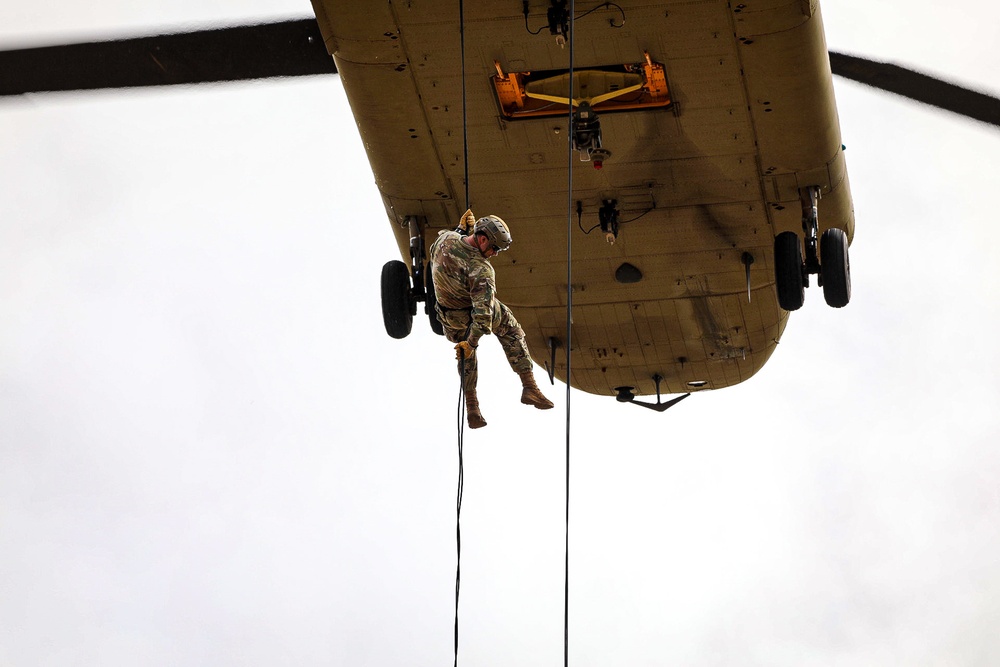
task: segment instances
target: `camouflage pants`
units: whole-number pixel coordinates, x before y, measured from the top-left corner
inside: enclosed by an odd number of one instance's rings
[[[517,373],[531,371],[533,367],[524,339],[524,332],[509,308],[500,301],[494,300],[492,330],[500,342],[511,368]],[[470,312],[465,310],[442,311],[439,307],[438,313],[446,338],[454,344],[467,339],[471,322]],[[458,360],[458,370],[461,375],[464,367],[463,385],[464,391],[468,394],[476,390],[478,378],[478,354],[474,354],[471,359],[462,360]]]

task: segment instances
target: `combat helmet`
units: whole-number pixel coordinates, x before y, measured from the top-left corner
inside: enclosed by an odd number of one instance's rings
[[[501,252],[508,249],[512,242],[512,237],[506,224],[502,219],[495,215],[488,215],[477,220],[474,226],[473,234],[484,234],[494,248],[496,252]]]

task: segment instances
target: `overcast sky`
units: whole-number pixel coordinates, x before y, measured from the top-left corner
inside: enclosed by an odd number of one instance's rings
[[[420,320],[407,340],[388,339],[380,319],[379,271],[398,252],[337,77],[150,91],[33,96],[0,102],[0,665],[450,665],[454,600],[457,378],[451,346]],[[1000,342],[1000,251],[996,242],[1000,131],[837,80],[837,96],[858,222],[851,252],[854,298],[845,310],[828,309],[814,287],[765,368],[746,384],[693,397],[663,415],[573,391],[570,652],[572,665],[994,665],[1000,663]],[[519,404],[519,384],[494,340],[480,347],[480,398],[489,428],[466,433],[460,665],[554,665],[562,661],[565,386],[543,386],[558,407],[544,413]],[[1000,8],[974,3],[855,1],[824,6],[830,49],[888,59],[1000,94]],[[0,47],[256,19],[306,16],[311,7],[296,0],[76,3],[53,0],[0,5]]]

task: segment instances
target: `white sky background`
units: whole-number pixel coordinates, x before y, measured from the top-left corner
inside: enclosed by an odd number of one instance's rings
[[[397,251],[338,79],[324,77],[289,82],[82,95],[39,95],[0,103],[0,665],[449,665],[452,653],[457,377],[450,346],[419,319],[407,340],[388,339],[380,318],[378,272]],[[838,100],[857,217],[852,257],[854,300],[845,310],[829,309],[814,286],[766,368],[742,386],[695,396],[662,415],[581,393],[572,393],[571,665],[990,665],[1000,663],[1000,379],[996,178],[1000,170],[1000,131],[837,80]],[[481,399],[490,427],[466,434],[460,665],[562,664],[565,386],[547,388],[558,409],[544,413],[519,405],[519,385],[494,341],[481,346]],[[830,48],[881,57],[1000,93],[1000,8],[971,3],[855,1],[824,6]],[[53,1],[0,5],[0,44],[11,45],[309,14],[306,2],[71,3]]]

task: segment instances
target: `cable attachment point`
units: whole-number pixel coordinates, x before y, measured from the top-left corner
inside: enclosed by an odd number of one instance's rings
[[[547,13],[549,28],[551,34],[555,36],[556,42],[563,49],[567,42],[569,34],[569,13],[567,7],[567,0],[551,0],[551,5]]]
[[[602,147],[602,138],[599,118],[588,101],[581,101],[573,113],[573,141],[574,149],[579,151],[581,161],[592,161],[595,169],[601,169],[605,160],[611,157],[611,152]]]
[[[608,243],[613,245],[617,239],[619,234],[619,222],[620,214],[617,208],[617,200],[611,199],[605,199],[599,211],[599,217],[601,229]]]

